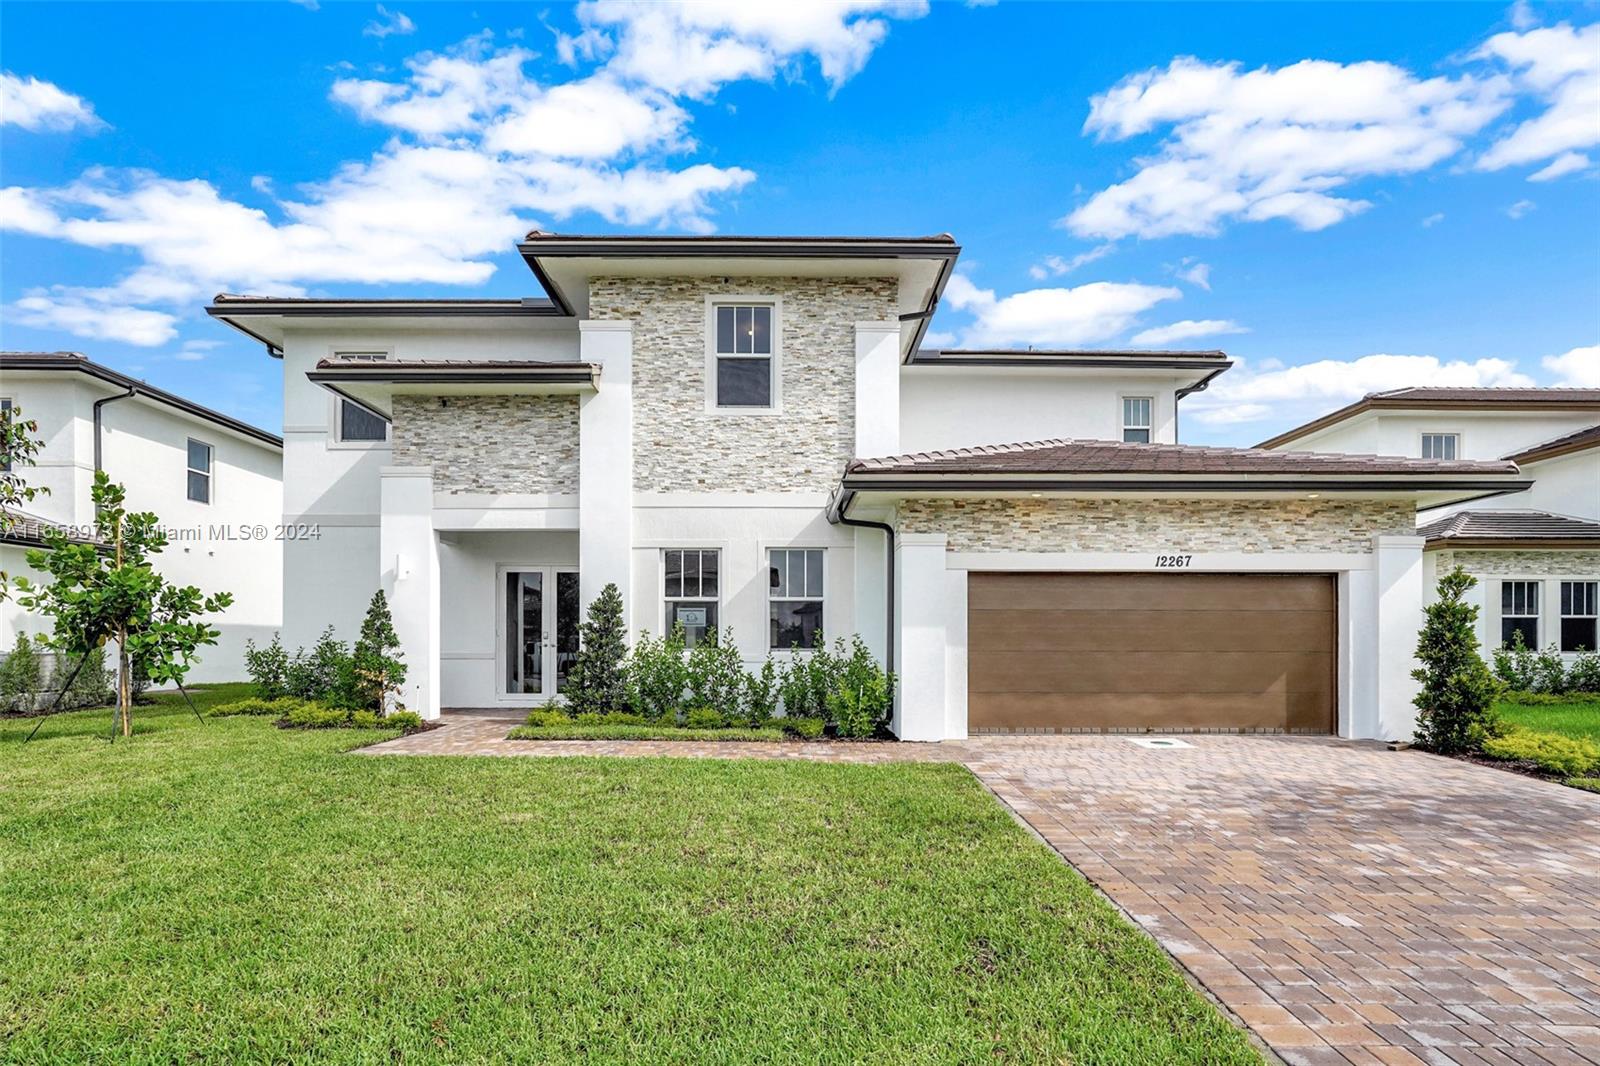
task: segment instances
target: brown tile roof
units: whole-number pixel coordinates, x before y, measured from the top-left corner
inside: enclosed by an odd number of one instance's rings
[[[1522,463],[1541,460],[1585,450],[1600,446],[1600,424],[1578,430],[1507,455],[1505,458]]]
[[[883,458],[856,459],[848,466],[846,476],[1112,474],[1135,475],[1403,475],[1514,475],[1520,472],[1511,461],[1444,461],[1356,454],[1270,451],[1260,449],[1213,447],[1172,444],[1138,444],[1096,440],[1048,440],[1043,441],[926,452]]]
[[[1546,546],[1576,543],[1588,547],[1600,546],[1600,523],[1536,510],[1482,510],[1457,512],[1419,527],[1418,534],[1426,539],[1429,547],[1458,546],[1489,543],[1508,544],[1535,543]]]
[[[1452,387],[1409,387],[1367,394],[1359,400],[1260,443],[1260,448],[1277,448],[1369,410],[1426,408],[1465,409],[1600,410],[1600,389],[1584,388],[1478,388]]]

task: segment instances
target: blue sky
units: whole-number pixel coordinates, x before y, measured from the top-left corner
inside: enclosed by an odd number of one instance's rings
[[[6,4],[0,8],[0,344],[13,349],[70,349],[265,426],[279,425],[279,364],[199,310],[216,290],[323,295],[523,296],[538,291],[512,244],[530,226],[574,232],[953,233],[965,250],[934,328],[936,342],[964,345],[1223,347],[1240,361],[1209,393],[1186,400],[1185,441],[1248,444],[1369,390],[1411,384],[1600,384],[1600,9],[1593,5],[933,4],[864,0],[828,6],[703,3],[691,6],[394,3]]]

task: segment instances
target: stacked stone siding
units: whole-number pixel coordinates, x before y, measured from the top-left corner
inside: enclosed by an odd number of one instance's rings
[[[1408,501],[1258,501],[1252,500],[911,499],[900,504],[898,529],[904,533],[945,533],[949,550],[971,552],[1029,551],[1044,552],[1370,552],[1375,535],[1414,535],[1414,508]]]
[[[589,314],[592,319],[625,319],[633,321],[634,480],[636,490],[706,492],[830,491],[854,449],[855,322],[893,320],[897,313],[898,282],[893,278],[649,277],[596,277],[589,282]],[[706,411],[707,296],[780,296],[781,409],[779,414]]]
[[[1474,575],[1498,575],[1591,577],[1600,574],[1600,550],[1567,550],[1480,549],[1476,550],[1440,550],[1436,558],[1439,574],[1446,573],[1458,564]]]
[[[393,456],[396,466],[433,465],[435,491],[451,493],[576,494],[578,486],[579,436],[578,396],[552,396],[401,396],[394,399]]]

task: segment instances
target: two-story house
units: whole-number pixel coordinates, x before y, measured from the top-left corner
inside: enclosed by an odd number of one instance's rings
[[[443,708],[519,707],[559,693],[575,647],[579,613],[608,582],[622,590],[629,632],[684,625],[692,640],[729,627],[746,660],[793,654],[825,635],[858,633],[900,676],[893,728],[904,739],[933,740],[986,731],[1221,729],[1322,732],[1365,737],[1410,735],[1411,654],[1423,600],[1415,511],[1527,485],[1514,462],[1283,453],[1178,445],[1178,405],[1230,366],[1221,352],[925,351],[920,344],[960,250],[948,235],[919,238],[564,236],[534,231],[518,247],[545,295],[509,300],[336,300],[218,296],[208,313],[260,340],[284,368],[285,521],[319,533],[285,543],[285,631],[291,645],[331,622],[350,634],[375,588],[388,589],[409,668],[405,702],[431,719]]]
[[[281,624],[283,554],[280,547],[282,445],[278,436],[69,352],[0,352],[0,411],[17,410],[37,424],[42,446],[24,480],[49,492],[36,496],[7,532],[0,534],[0,571],[38,581],[44,577],[26,566],[26,551],[42,546],[40,527],[54,525],[86,538],[94,535],[95,511],[90,492],[97,469],[124,485],[130,510],[156,512],[169,539],[166,549],[154,558],[157,569],[172,582],[233,593],[233,605],[210,622],[221,631],[217,644],[202,649],[188,678],[193,681],[231,681],[243,678],[245,641],[268,641]],[[0,650],[9,649],[18,633],[46,632],[49,620],[26,613],[13,598],[0,603]]]
[[[1514,461],[1533,482],[1528,488],[1425,510],[1419,514],[1419,534],[1425,538],[1424,580],[1430,593],[1438,576],[1459,564],[1480,580],[1473,594],[1479,609],[1480,640],[1486,655],[1520,635],[1529,648],[1556,647],[1568,657],[1600,646],[1600,388],[1467,388],[1421,387],[1378,392],[1262,443],[1262,448],[1350,452],[1385,451],[1411,456]]]

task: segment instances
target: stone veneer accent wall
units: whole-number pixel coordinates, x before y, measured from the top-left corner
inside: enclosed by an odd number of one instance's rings
[[[855,322],[895,319],[898,281],[891,278],[805,278],[597,277],[589,283],[589,317],[633,320],[634,481],[636,490],[707,492],[830,491],[854,449]],[[781,414],[708,413],[706,407],[707,297],[721,294],[781,296]]]
[[[898,528],[903,533],[947,533],[949,551],[973,551],[1330,552],[1370,552],[1374,535],[1415,535],[1414,507],[1407,501],[1312,501],[1125,499],[1091,500],[1051,499],[912,499],[900,503]]]
[[[395,396],[393,424],[393,462],[399,466],[433,465],[435,491],[451,493],[575,494],[578,490],[579,434],[579,404],[577,396]]]
[[[1587,576],[1600,575],[1600,550],[1530,550],[1510,549],[1480,550],[1440,550],[1437,554],[1438,573],[1446,573],[1458,563],[1474,575]]]

